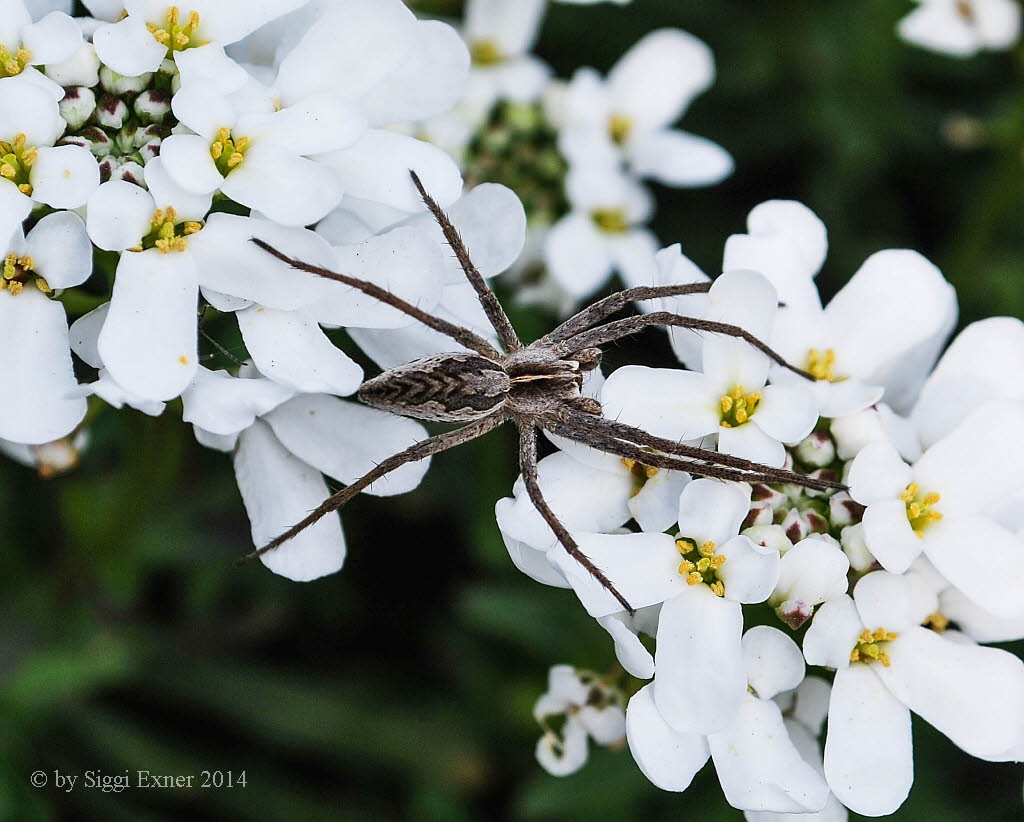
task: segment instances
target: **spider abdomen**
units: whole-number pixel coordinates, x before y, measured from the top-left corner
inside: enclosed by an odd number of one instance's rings
[[[373,407],[422,420],[445,422],[471,421],[487,416],[504,403],[510,388],[510,378],[500,364],[473,353],[456,353],[437,355],[420,359],[395,367],[364,383],[358,391],[359,399]]]

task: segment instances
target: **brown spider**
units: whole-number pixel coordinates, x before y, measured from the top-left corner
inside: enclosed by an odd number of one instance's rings
[[[594,303],[529,345],[522,344],[497,298],[471,260],[457,230],[413,173],[414,183],[458,259],[505,351],[498,350],[478,334],[421,310],[379,286],[291,258],[256,237],[253,242],[288,265],[351,286],[391,306],[456,341],[470,351],[430,356],[388,370],[360,386],[358,397],[372,407],[427,421],[470,423],[458,429],[432,436],[386,459],[361,478],[334,494],[303,520],[239,561],[239,565],[279,546],[327,514],[340,508],[368,485],[401,466],[444,451],[474,439],[511,420],[518,427],[520,468],[529,497],[563,547],[631,613],[632,607],[600,569],[580,549],[574,539],[547,504],[537,481],[538,428],[644,465],[734,481],[795,484],[819,490],[845,488],[841,484],[759,464],[744,459],[661,438],[634,427],[601,416],[601,404],[581,393],[584,373],[600,365],[601,346],[651,326],[672,326],[725,334],[743,339],[778,363],[810,380],[814,377],[788,363],[764,343],[737,326],[660,311],[601,324],[604,319],[632,302],[708,291],[709,283],[629,288]]]

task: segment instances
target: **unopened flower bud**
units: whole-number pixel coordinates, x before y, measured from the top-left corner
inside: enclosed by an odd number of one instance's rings
[[[129,110],[125,102],[118,97],[110,95],[104,95],[99,100],[96,107],[96,114],[97,122],[105,128],[120,129],[128,116]]]
[[[152,78],[152,73],[147,72],[137,76],[129,77],[118,74],[106,66],[102,66],[99,73],[100,84],[105,91],[113,95],[119,95],[129,93],[139,93],[148,87]]]
[[[769,600],[781,620],[795,631],[813,614],[814,606],[845,594],[848,587],[847,575],[850,563],[834,539],[823,536],[814,536],[800,542],[784,555],[780,563],[780,575],[774,591]]]
[[[865,572],[873,568],[876,564],[876,560],[869,550],[865,542],[863,523],[858,523],[843,528],[840,534],[842,548],[849,560],[850,567],[857,572]]]
[[[752,483],[751,499],[752,503],[759,504],[766,504],[770,509],[775,510],[789,502],[789,498],[786,494],[767,485],[762,483]]]
[[[814,468],[822,468],[832,463],[836,457],[836,445],[827,431],[814,431],[797,445],[795,449],[795,458],[805,465]]]
[[[59,105],[59,111],[61,118],[67,123],[69,131],[76,131],[82,128],[91,117],[96,108],[96,98],[91,88],[80,86],[73,86],[65,89],[65,94]]]
[[[741,533],[757,545],[773,549],[784,555],[794,545],[787,536],[783,527],[779,525],[768,524],[766,525],[756,525],[745,529]]]
[[[162,141],[158,138],[153,138],[140,147],[138,152],[144,163],[147,163],[159,155],[160,147]]]
[[[795,544],[813,534],[823,534],[828,532],[828,522],[825,516],[812,508],[801,510],[794,508],[788,511],[780,524],[789,540]]]
[[[99,83],[99,74],[100,62],[91,43],[85,42],[69,59],[61,63],[51,63],[45,66],[45,73],[51,80],[64,87],[72,86],[93,87]]]
[[[144,124],[159,123],[163,121],[171,109],[171,97],[169,92],[159,89],[149,89],[138,96],[133,104],[133,108],[140,121]]]
[[[77,136],[81,139],[87,141],[87,146],[94,155],[99,158],[103,158],[110,154],[113,149],[113,142],[107,134],[100,128],[93,126],[81,130]]]
[[[865,507],[856,501],[846,492],[840,492],[833,495],[829,500],[829,516],[833,527],[843,527],[858,523],[862,520]]]
[[[767,526],[772,524],[774,520],[774,511],[769,505],[762,503],[758,503],[751,506],[742,524],[742,528],[746,529],[758,526]]]
[[[121,163],[119,167],[113,174],[113,178],[132,183],[141,187],[146,188],[144,180],[144,170],[143,166],[133,160],[128,160]]]

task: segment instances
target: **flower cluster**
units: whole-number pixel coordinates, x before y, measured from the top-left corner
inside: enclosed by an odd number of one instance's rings
[[[983,51],[1001,51],[1011,49],[1020,40],[1022,15],[1021,6],[1017,0],[917,0],[918,6],[898,23],[898,34],[908,42],[932,51],[962,58],[971,57]]]
[[[584,551],[635,609],[630,612],[557,544],[520,484],[495,509],[513,563],[537,582],[573,589],[586,610],[611,635],[619,663],[639,684],[624,687],[628,747],[645,776],[662,789],[682,792],[710,757],[729,803],[757,820],[777,814],[884,815],[899,809],[914,780],[910,717],[915,712],[964,751],[991,762],[1024,760],[1024,662],[986,643],[1024,638],[1024,521],[1020,516],[1024,475],[1024,397],[1012,366],[1024,357],[1024,325],[1014,318],[995,318],[968,325],[939,357],[957,318],[956,295],[937,269],[915,251],[887,250],[872,255],[824,308],[813,283],[826,255],[826,228],[800,203],[770,201],[750,212],[747,232],[727,239],[722,273],[706,294],[667,300],[666,310],[728,322],[752,331],[815,377],[811,381],[780,368],[743,340],[680,331],[672,341],[687,370],[625,366],[589,384],[605,415],[667,438],[845,483],[849,491],[817,491],[790,485],[732,483],[649,467],[553,437],[558,450],[540,462],[539,481],[546,498]],[[545,746],[537,759],[555,774],[583,765],[581,730],[568,726],[559,746]],[[707,279],[675,246],[657,253],[658,279],[666,284]]]
[[[413,168],[441,205],[451,206],[463,191],[459,169],[443,150],[388,127],[437,115],[463,96],[470,61],[466,46],[450,25],[417,19],[400,0],[274,0],[249,6],[208,0],[85,3],[93,17],[71,18],[66,4],[7,2],[0,99],[0,234],[6,244],[0,290],[0,328],[13,355],[3,377],[0,446],[11,456],[50,475],[73,466],[95,416],[125,405],[154,416],[176,401],[202,444],[231,452],[257,546],[322,502],[329,492],[323,474],[347,484],[385,456],[427,436],[422,426],[343,400],[362,383],[363,369],[334,343],[333,330],[348,327],[384,365],[404,344],[408,318],[342,285],[293,271],[249,242],[256,236],[299,257],[377,284],[426,309],[465,303],[464,294],[408,174]],[[465,224],[466,215],[488,218],[481,266],[490,277],[507,267],[522,249],[525,219],[516,196],[500,186],[481,186],[452,210],[466,236],[479,236],[483,224]],[[339,569],[346,553],[341,525],[332,517],[264,561],[291,579],[308,580]],[[394,473],[368,490],[384,496],[415,488],[428,465],[424,463]]]
[[[531,53],[547,3],[536,0],[469,0],[462,32],[473,59],[467,93],[453,111],[416,126],[418,131],[459,158],[468,183],[495,182],[507,185],[521,195],[531,224],[528,251],[513,270],[521,301],[547,303],[564,312],[599,290],[615,272],[629,285],[650,284],[653,274],[649,260],[659,244],[647,225],[654,212],[654,199],[642,182],[649,179],[671,187],[712,186],[732,172],[732,157],[715,143],[673,127],[693,100],[713,83],[716,68],[710,49],[694,36],[676,29],[657,30],[642,38],[616,63],[605,78],[592,68],[580,68],[568,82],[552,78],[552,68]]]

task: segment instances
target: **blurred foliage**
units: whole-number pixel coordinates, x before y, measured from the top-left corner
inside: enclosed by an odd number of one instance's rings
[[[309,820],[739,820],[723,800],[711,767],[680,797],[649,787],[625,752],[596,751],[581,774],[560,781],[543,773],[531,758],[537,733],[529,711],[553,662],[606,670],[615,662],[609,640],[566,592],[536,585],[512,569],[493,520],[493,503],[509,491],[516,472],[510,431],[501,430],[457,454],[439,457],[420,490],[396,499],[357,498],[344,513],[350,556],[343,573],[311,584],[292,584],[255,565],[232,571],[231,560],[251,543],[228,459],[197,447],[174,405],[161,420],[129,412],[99,412],[79,468],[69,476],[48,482],[6,460],[1,463],[0,547],[6,560],[0,611],[0,820]],[[738,172],[722,186],[697,191],[658,190],[657,232],[714,274],[725,237],[740,230],[751,206],[772,197],[802,199],[830,228],[830,251],[821,290],[834,293],[870,253],[885,247],[915,247],[936,262],[959,289],[963,321],[1024,310],[1022,156],[1024,113],[1021,54],[989,55],[963,62],[912,49],[895,38],[894,23],[911,5],[891,0],[718,0],[637,0],[630,7],[553,5],[537,49],[564,77],[580,64],[605,69],[642,34],[659,26],[680,26],[709,42],[717,58],[719,80],[687,113],[682,124],[733,151]],[[1021,819],[1021,767],[975,761],[915,720],[917,781],[900,820]],[[246,787],[109,792],[30,787],[31,772],[116,775],[139,769],[171,774],[245,770]],[[672,361],[664,338],[655,332],[611,351],[611,363]],[[543,331],[554,319],[517,308],[513,317],[526,338]],[[237,341],[214,334],[229,350]]]

